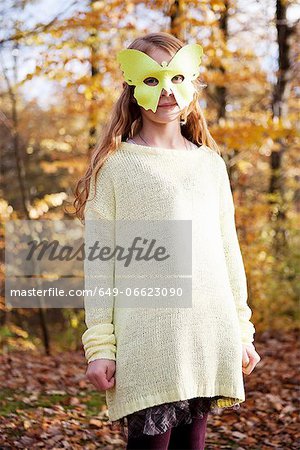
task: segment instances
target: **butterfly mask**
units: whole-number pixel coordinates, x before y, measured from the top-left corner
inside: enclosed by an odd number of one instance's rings
[[[135,49],[124,49],[117,53],[117,60],[120,64],[127,84],[135,86],[134,92],[134,96],[138,104],[147,110],[151,109],[155,114],[163,87],[168,93],[172,92],[180,109],[182,109],[189,105],[192,100],[195,89],[192,81],[198,77],[203,49],[199,44],[188,44],[179,49],[169,62],[165,61],[160,64],[145,53]],[[149,85],[144,82],[148,78],[154,78],[158,81],[156,85]],[[178,81],[178,76],[182,79]]]

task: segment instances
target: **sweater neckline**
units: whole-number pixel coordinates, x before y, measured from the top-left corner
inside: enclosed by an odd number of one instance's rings
[[[142,145],[126,141],[122,141],[119,147],[120,149],[136,153],[159,154],[168,155],[168,156],[176,154],[198,154],[200,149],[204,147],[203,145],[199,147],[194,144],[192,148],[188,150],[181,148],[175,149],[171,148],[157,147]]]

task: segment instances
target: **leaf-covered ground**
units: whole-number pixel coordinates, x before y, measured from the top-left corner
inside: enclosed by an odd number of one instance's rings
[[[59,353],[53,356],[47,356],[29,352],[14,352],[0,356],[0,449],[93,449],[98,448],[106,450],[125,449],[125,443],[119,429],[112,429],[108,419],[104,393],[97,391],[85,378],[86,363],[82,352]],[[238,449],[265,450],[270,449],[283,450],[300,448],[299,415],[299,335],[296,331],[287,333],[266,333],[256,338],[256,348],[261,357],[261,361],[250,376],[245,376],[246,402],[242,403],[240,410],[220,410],[220,414],[210,415],[207,428],[206,449]]]

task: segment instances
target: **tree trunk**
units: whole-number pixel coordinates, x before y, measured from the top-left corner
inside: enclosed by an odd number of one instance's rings
[[[99,73],[97,61],[97,54],[99,50],[98,33],[97,29],[93,25],[89,33],[91,38],[90,51],[90,67],[91,81]],[[96,143],[96,124],[97,118],[96,109],[96,101],[94,92],[90,101],[89,114],[89,141],[88,143],[89,155],[94,148]],[[90,0],[90,7],[92,11],[94,7],[95,0]],[[93,81],[91,86],[94,86]]]
[[[283,118],[287,113],[287,105],[286,96],[290,66],[289,51],[289,44],[288,39],[290,32],[287,22],[287,8],[284,0],[276,0],[276,23],[278,51],[278,63],[277,80],[274,88],[272,102],[272,116],[275,123]],[[283,223],[286,217],[283,198],[284,194],[284,189],[282,173],[282,162],[284,154],[286,150],[286,145],[284,139],[278,138],[275,143],[277,148],[272,151],[270,159],[271,171],[271,175],[269,187],[269,192],[274,195],[270,198],[270,203],[274,205],[271,215],[271,220],[275,223],[274,246],[275,253],[286,246],[285,227]]]
[[[11,102],[12,125],[11,130],[13,141],[13,151],[16,169],[22,208],[25,220],[30,220],[29,210],[30,200],[30,196],[25,182],[26,178],[25,167],[20,152],[19,126],[17,102],[17,96],[6,72],[6,68],[3,66],[3,72]],[[39,308],[39,315],[42,334],[43,342],[46,354],[50,354],[50,343],[45,310],[43,308]],[[18,63],[17,59],[18,51],[13,52],[14,64],[14,83],[17,84],[18,75],[17,71],[18,67]],[[17,41],[14,46],[14,50],[17,50],[19,45]],[[10,318],[9,315],[6,319],[6,323],[9,323]]]
[[[217,110],[217,114],[218,120],[225,118],[226,114],[226,104],[227,90],[225,86],[217,86],[216,88]],[[224,0],[224,7],[225,5],[224,11],[221,12],[220,17],[219,23],[219,27],[223,36],[224,44],[226,45],[228,38],[228,9],[229,7],[228,0]],[[222,64],[217,69],[224,75],[226,70]]]
[[[170,33],[179,39],[183,41],[187,40],[186,39],[185,35],[186,29],[185,22],[186,8],[186,4],[184,0],[174,0],[170,7],[169,14],[171,20],[170,27]]]

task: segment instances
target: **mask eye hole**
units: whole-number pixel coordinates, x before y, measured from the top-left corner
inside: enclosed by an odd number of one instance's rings
[[[155,86],[159,83],[158,79],[157,79],[154,77],[149,77],[144,80],[142,81],[146,84],[150,86]]]
[[[172,78],[172,82],[175,84],[178,84],[183,82],[184,78],[184,76],[180,74],[181,75],[177,75]]]

